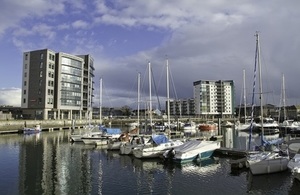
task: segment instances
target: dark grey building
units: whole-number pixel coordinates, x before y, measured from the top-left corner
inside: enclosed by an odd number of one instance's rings
[[[23,53],[23,68],[22,91],[22,99],[21,106],[23,110],[23,115],[25,118],[38,119],[79,119],[91,117],[92,115],[93,82],[94,72],[93,58],[89,55],[73,55],[61,52],[57,53],[48,49],[41,50],[31,51]]]

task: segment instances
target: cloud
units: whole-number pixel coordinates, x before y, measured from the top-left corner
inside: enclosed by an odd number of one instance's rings
[[[20,107],[21,103],[21,89],[17,88],[4,88],[0,89],[0,105],[6,105]]]
[[[78,20],[72,23],[73,28],[79,28],[83,29],[87,27],[89,24],[86,22],[82,20]]]
[[[25,2],[17,0],[2,0],[1,3],[0,11],[1,15],[0,20],[0,35],[4,33],[7,29],[14,27],[18,27],[20,23],[22,20],[37,17],[41,17],[46,15],[50,15],[54,14],[63,13],[64,9],[64,6],[63,1],[57,0],[38,0]]]

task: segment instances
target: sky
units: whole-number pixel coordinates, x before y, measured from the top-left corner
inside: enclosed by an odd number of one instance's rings
[[[103,80],[103,106],[116,107],[128,106],[137,107],[137,74],[141,73],[140,90],[141,103],[149,101],[148,76],[148,63],[151,62],[152,74],[152,99],[154,107],[159,107],[158,100],[163,108],[167,95],[166,84],[166,60],[168,59],[170,74],[170,99],[182,99],[193,98],[193,82],[200,80],[233,80],[235,87],[235,106],[243,102],[243,91],[246,90],[246,104],[251,103],[251,97],[254,71],[255,39],[254,35],[258,30],[260,38],[264,104],[268,103],[276,105],[288,105],[300,104],[299,76],[300,26],[300,1],[296,0],[283,1],[279,0],[212,0],[208,1],[190,0],[153,0],[149,1],[137,0],[116,0],[112,1],[98,0],[32,0],[28,1],[12,0],[0,0],[0,69],[0,105],[20,106],[21,102],[22,70],[22,58],[23,52],[48,48],[57,52],[63,52],[75,55],[91,54],[94,59],[95,77],[94,106],[99,105],[99,79]],[[243,86],[243,69],[246,73],[246,87]],[[286,98],[281,98],[284,93]]]

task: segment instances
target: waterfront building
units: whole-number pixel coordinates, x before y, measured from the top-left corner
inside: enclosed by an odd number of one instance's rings
[[[190,98],[192,99],[183,99],[177,100],[171,99],[170,102],[170,115],[182,117],[180,116],[191,116],[195,115],[194,104],[194,99]],[[166,101],[166,109],[168,105]]]
[[[232,117],[234,113],[234,84],[233,80],[219,80],[215,81],[203,80],[193,82],[194,96],[195,114],[200,117],[212,118],[217,117],[223,118],[224,117]]]
[[[61,52],[57,52],[47,49],[25,52],[24,51],[23,58],[22,94],[21,103],[21,107],[23,111],[23,117],[31,119],[75,119],[90,118],[92,117],[93,87],[94,82],[93,81],[94,73],[93,58],[89,55],[73,55]]]

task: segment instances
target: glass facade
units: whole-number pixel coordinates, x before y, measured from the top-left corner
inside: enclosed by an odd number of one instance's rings
[[[70,106],[81,106],[82,102],[81,92],[82,74],[82,61],[79,61],[65,57],[62,57],[61,72],[61,105]]]

